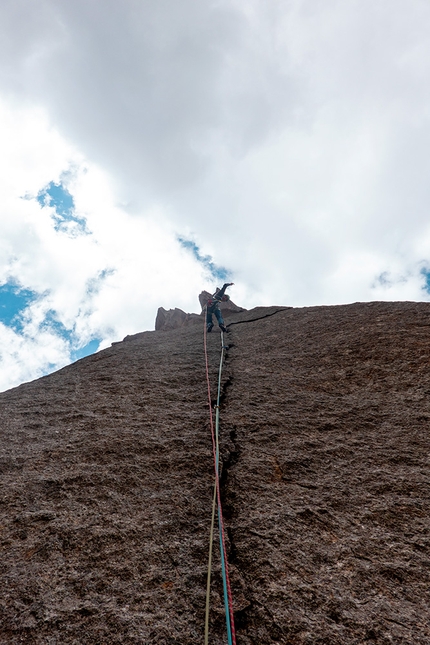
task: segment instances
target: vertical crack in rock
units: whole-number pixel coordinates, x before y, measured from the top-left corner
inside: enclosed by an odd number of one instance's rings
[[[241,502],[238,498],[234,480],[234,469],[239,464],[243,450],[240,442],[238,428],[228,418],[232,418],[235,407],[240,406],[242,402],[233,400],[229,394],[235,382],[235,377],[229,358],[230,354],[226,353],[224,372],[227,376],[221,385],[220,404],[221,419],[220,430],[220,492],[224,518],[226,522],[227,552],[232,590],[236,633],[241,637],[241,641],[247,645],[259,645],[258,635],[251,636],[256,630],[256,625],[270,625],[269,632],[272,641],[277,641],[285,637],[285,631],[267,606],[256,599],[255,595],[248,586],[242,571],[243,562],[236,543],[235,535],[237,527],[236,517],[245,509],[239,507]],[[246,323],[255,322],[281,313],[284,309],[277,310],[250,320],[242,321]],[[230,342],[228,349],[234,348],[234,344]]]
[[[242,451],[236,426],[229,419],[232,415],[227,413],[233,411],[240,403],[229,398],[229,393],[235,382],[234,373],[226,351],[224,367],[225,378],[221,384],[220,403],[220,490],[221,500],[225,522],[227,554],[232,591],[236,631],[246,645],[259,645],[259,641],[251,636],[258,624],[270,625],[270,637],[274,642],[285,636],[285,631],[268,608],[263,603],[258,601],[248,586],[242,572],[243,563],[235,540],[236,516],[244,509],[238,507],[237,493],[235,489],[233,470],[241,458]],[[273,312],[245,322],[252,322],[273,316],[284,310],[277,309]],[[235,344],[229,343],[228,349],[232,348]]]
[[[228,362],[228,354],[226,354],[225,364],[227,376],[221,386],[220,402],[221,414],[220,439],[220,492],[224,518],[226,523],[227,553],[232,589],[235,622],[236,630],[247,630],[249,612],[253,602],[249,600],[245,582],[240,571],[240,564],[235,540],[234,521],[236,510],[234,487],[232,483],[231,473],[241,456],[241,450],[237,438],[237,432],[235,427],[228,423],[228,414],[222,415],[222,411],[227,409],[227,405],[234,407],[234,401],[228,401],[228,393],[235,380]]]

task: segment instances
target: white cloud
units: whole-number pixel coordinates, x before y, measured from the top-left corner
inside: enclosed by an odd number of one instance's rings
[[[18,332],[1,325],[0,342],[1,370],[0,387],[7,387],[42,374],[46,370],[61,367],[69,361],[71,349],[84,345],[93,338],[101,338],[103,346],[130,333],[153,327],[158,305],[170,306],[172,302],[185,308],[197,309],[197,295],[204,280],[204,270],[177,244],[175,231],[160,207],[154,207],[141,217],[129,214],[116,204],[108,176],[99,168],[86,162],[58,133],[51,129],[43,112],[23,109],[18,111],[4,103],[0,105],[3,128],[1,132],[3,171],[2,191],[5,198],[0,207],[1,246],[0,251],[0,274],[2,284],[12,281],[40,295],[21,314],[22,330]],[[53,217],[54,209],[48,206],[41,207],[35,197],[49,181],[58,181],[68,169],[67,184],[74,198],[77,216],[85,218],[89,233],[71,236],[61,230],[56,230]],[[70,346],[63,337],[65,329],[71,330],[73,337]],[[5,160],[13,149],[8,167]],[[65,327],[59,330],[57,322]]]
[[[4,390],[29,380],[42,376],[48,372],[66,365],[69,361],[69,352],[66,342],[60,337],[53,333],[38,331],[37,337],[16,332],[0,323],[0,359],[1,363],[0,376],[0,391]]]
[[[0,96],[6,97],[0,105],[0,187],[4,197],[0,209],[0,277],[16,276],[26,288],[46,293],[43,299],[32,305],[33,337],[48,308],[54,309],[65,326],[74,328],[82,343],[98,334],[105,342],[152,326],[158,305],[197,310],[197,292],[212,285],[199,264],[175,240],[177,234],[195,239],[203,254],[231,270],[236,284],[231,296],[247,307],[259,304],[325,304],[374,299],[429,299],[421,272],[430,262],[429,204],[430,82],[430,6],[423,0],[342,1],[292,0],[212,0],[208,2],[164,0],[110,0],[106,2],[17,0],[2,3],[0,13]],[[70,168],[67,183],[75,201],[77,215],[85,218],[90,235],[71,237],[54,229],[49,209],[19,197],[35,194]]]

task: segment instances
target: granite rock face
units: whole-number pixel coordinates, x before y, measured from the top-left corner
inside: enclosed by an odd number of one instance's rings
[[[187,326],[201,323],[203,326],[202,316],[194,313],[189,314],[178,308],[166,310],[162,307],[160,307],[157,312],[155,324],[155,331],[169,331]]]
[[[428,453],[430,442],[430,304],[426,303],[373,303],[296,309],[283,307],[258,308],[229,316],[228,349],[222,386],[221,433],[222,488],[238,645],[428,645],[430,641],[430,542]],[[213,472],[203,349],[203,329],[195,324],[166,331],[141,333],[44,378],[0,394],[0,544],[0,642],[7,644],[193,644],[203,642],[205,593]],[[219,561],[216,555],[211,598],[211,645],[226,644]],[[221,347],[218,334],[207,336],[213,401]]]

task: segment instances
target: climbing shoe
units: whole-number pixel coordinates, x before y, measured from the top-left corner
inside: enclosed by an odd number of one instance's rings
[[[227,333],[227,330],[225,326],[223,325],[219,325],[221,330],[226,333]]]

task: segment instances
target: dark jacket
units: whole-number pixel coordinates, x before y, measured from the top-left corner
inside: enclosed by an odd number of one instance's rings
[[[225,283],[222,288],[217,290],[207,302],[207,309],[208,313],[213,313],[219,308],[219,304],[225,294],[225,291],[228,286],[230,286],[229,283]]]

